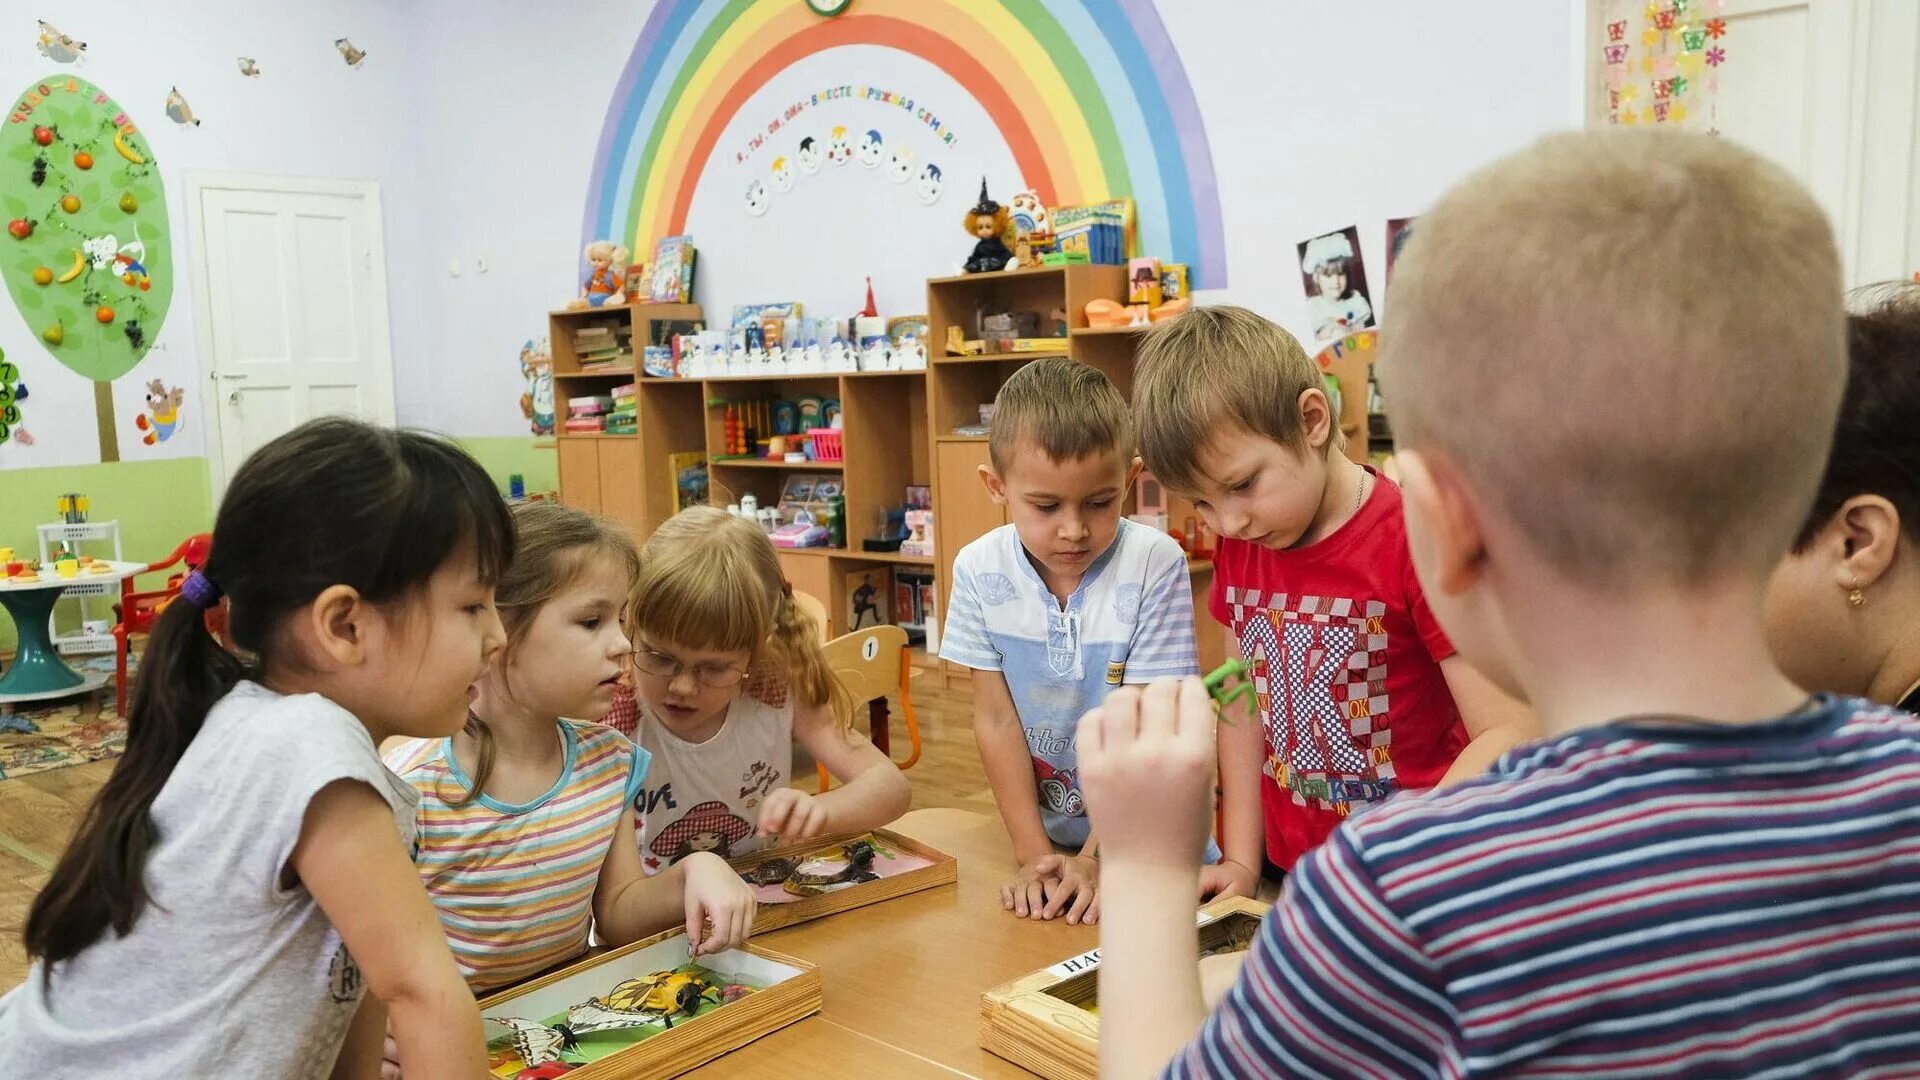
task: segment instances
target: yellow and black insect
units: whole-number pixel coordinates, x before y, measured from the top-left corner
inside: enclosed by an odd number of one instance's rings
[[[721,1003],[718,988],[696,972],[662,971],[639,978],[627,980],[616,986],[602,1002],[606,1008],[624,1012],[644,1012],[660,1015],[669,1029],[675,1014],[693,1015],[703,1000]]]

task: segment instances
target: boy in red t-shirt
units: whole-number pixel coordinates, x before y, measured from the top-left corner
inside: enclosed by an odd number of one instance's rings
[[[1228,628],[1253,669],[1261,723],[1223,724],[1219,736],[1225,859],[1202,872],[1201,895],[1252,894],[1257,883],[1263,821],[1266,859],[1283,871],[1326,838],[1346,815],[1401,789],[1420,789],[1479,774],[1507,749],[1534,735],[1531,715],[1460,660],[1428,609],[1409,556],[1399,488],[1375,470],[1348,460],[1321,372],[1295,339],[1280,327],[1240,307],[1198,307],[1149,331],[1139,349],[1132,396],[1142,454],[1165,488],[1189,497],[1219,536],[1209,609]]]

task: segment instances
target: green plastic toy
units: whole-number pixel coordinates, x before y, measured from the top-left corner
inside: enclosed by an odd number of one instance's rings
[[[1244,700],[1250,713],[1256,708],[1256,691],[1250,676],[1250,668],[1244,659],[1230,659],[1203,678],[1203,683],[1223,714],[1228,706],[1239,700]]]

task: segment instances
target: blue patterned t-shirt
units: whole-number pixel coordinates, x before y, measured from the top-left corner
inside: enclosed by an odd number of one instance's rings
[[[978,670],[998,671],[1004,676],[1028,741],[1046,833],[1056,844],[1084,845],[1090,832],[1077,781],[1076,727],[1080,718],[1119,685],[1198,673],[1190,579],[1184,551],[1166,534],[1123,519],[1112,545],[1091,564],[1064,608],[1049,592],[1011,524],[997,528],[964,547],[955,559],[951,595],[941,641],[941,658]]]

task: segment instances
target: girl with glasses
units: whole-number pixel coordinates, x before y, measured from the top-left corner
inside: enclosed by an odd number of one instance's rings
[[[645,545],[630,607],[639,741],[652,758],[637,808],[642,862],[649,873],[663,871],[702,851],[733,857],[779,843],[871,829],[897,818],[908,807],[910,788],[899,768],[850,725],[855,703],[825,662],[816,623],[796,606],[771,543],[754,525],[714,507],[695,507],[670,518]],[[841,784],[818,796],[788,786],[796,741]]]

